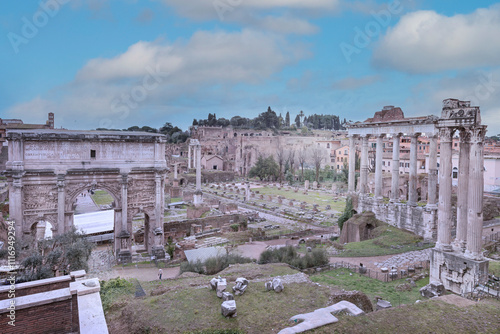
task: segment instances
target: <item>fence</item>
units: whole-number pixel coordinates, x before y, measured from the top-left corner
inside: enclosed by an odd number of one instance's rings
[[[496,232],[496,233],[491,234],[485,237],[485,241],[488,242],[496,241],[500,240],[500,232]]]
[[[464,284],[463,291],[462,295],[467,298],[473,300],[478,301],[481,299],[488,297],[493,297],[500,300],[500,279],[493,275],[487,274],[489,275],[476,275],[473,281]]]
[[[423,261],[396,268],[392,268],[387,272],[383,272],[380,270],[373,270],[364,266],[355,265],[342,261],[335,263],[331,263],[322,267],[308,268],[300,271],[309,274],[319,273],[326,270],[332,270],[342,268],[346,268],[353,271],[355,273],[385,282],[387,282],[412,276],[416,273],[420,273],[424,270],[428,270],[430,265],[430,261]]]

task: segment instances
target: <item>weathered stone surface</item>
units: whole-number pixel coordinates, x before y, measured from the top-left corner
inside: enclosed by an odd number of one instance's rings
[[[224,317],[235,317],[237,316],[237,312],[236,303],[234,300],[226,300],[228,301],[224,301],[221,305],[221,312]]]
[[[302,322],[294,326],[283,329],[277,334],[288,334],[301,333],[316,328],[329,324],[337,322],[338,320],[333,314],[345,311],[354,316],[358,316],[364,314],[362,310],[352,303],[345,301],[340,302],[325,308],[319,309],[309,313],[297,315],[289,319],[293,323]]]
[[[265,285],[266,291],[269,291],[273,290],[273,286],[272,281],[268,281],[270,282],[266,282]]]
[[[233,287],[233,291],[235,292],[235,295],[242,295],[246,290],[248,286],[248,281],[246,278],[240,277],[241,278],[237,278],[235,282],[237,284]]]
[[[444,285],[440,282],[436,281],[432,281],[427,285],[423,287],[419,290],[422,296],[424,297],[431,298],[436,296],[440,296],[445,293]]]
[[[391,308],[392,306],[392,304],[388,301],[380,299],[380,300],[377,301],[376,309],[377,311],[383,309]]]
[[[223,292],[222,295],[222,299],[223,301],[234,300],[234,296],[229,292]]]
[[[274,291],[278,293],[284,290],[284,287],[282,282],[281,279],[277,278],[275,278],[274,280],[273,278],[272,284]]]

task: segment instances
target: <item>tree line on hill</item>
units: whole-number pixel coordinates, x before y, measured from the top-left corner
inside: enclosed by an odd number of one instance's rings
[[[216,114],[209,113],[207,119],[194,119],[192,125],[195,126],[219,126],[223,127],[232,126],[233,128],[252,129],[264,130],[265,129],[284,129],[299,128],[303,126],[312,129],[339,130],[344,129],[343,125],[346,121],[345,119],[341,123],[339,116],[333,115],[323,115],[313,114],[309,116],[305,116],[302,110],[295,118],[294,122],[291,123],[290,113],[287,111],[284,118],[281,113],[279,115],[269,107],[266,112],[261,113],[256,117],[252,119],[239,116],[235,116],[230,119],[222,118],[217,119]],[[301,117],[305,118],[301,123]]]
[[[114,129],[98,128],[95,130],[108,131],[124,131],[143,132],[156,133],[165,135],[167,138],[167,142],[172,143],[182,143],[186,141],[190,137],[190,133],[187,131],[183,131],[178,126],[173,126],[171,122],[166,122],[163,126],[158,129],[148,126],[141,126],[143,127],[136,126],[132,126],[126,129],[121,130],[119,129]]]

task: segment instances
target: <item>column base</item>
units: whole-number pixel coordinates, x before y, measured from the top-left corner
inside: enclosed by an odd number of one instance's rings
[[[435,249],[445,252],[453,252],[453,246],[452,248],[451,244],[446,244],[436,243]]]
[[[437,204],[427,204],[425,207],[426,209],[431,210],[437,210],[438,208]]]
[[[482,253],[474,252],[472,252],[466,249],[464,253],[464,257],[465,257],[472,260],[476,261],[480,261],[484,260]]]
[[[465,251],[466,245],[465,241],[463,240],[459,240],[455,239],[452,244],[454,251],[463,253]]]
[[[415,202],[409,202],[407,203],[409,206],[413,206],[413,207],[417,206],[417,203]]]

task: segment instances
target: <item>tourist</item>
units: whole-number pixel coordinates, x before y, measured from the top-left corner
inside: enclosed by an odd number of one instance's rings
[[[158,272],[159,280],[161,280],[162,276],[162,269],[160,268]]]

